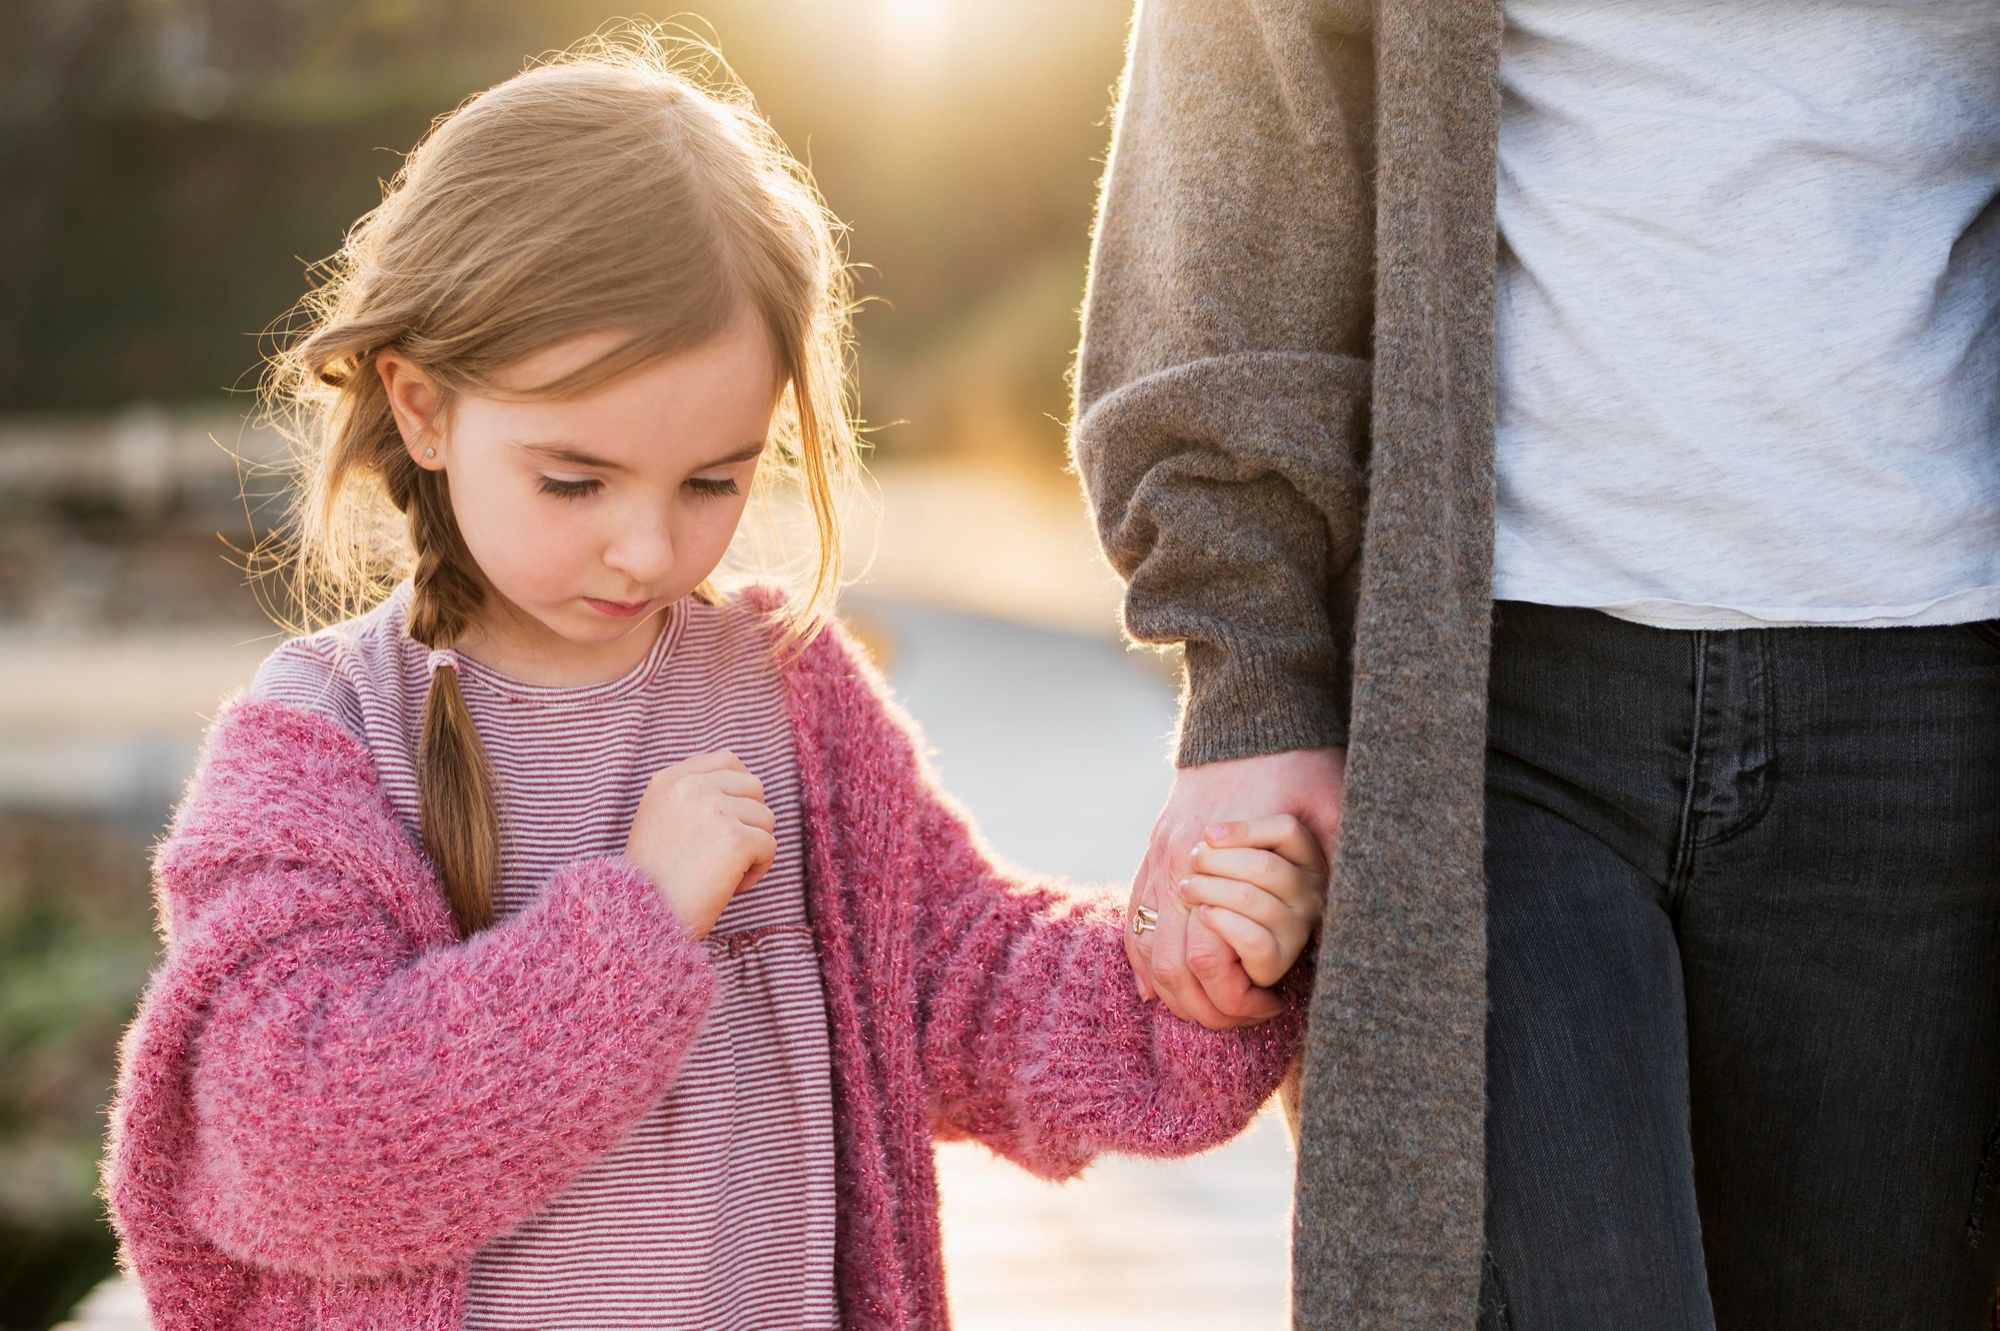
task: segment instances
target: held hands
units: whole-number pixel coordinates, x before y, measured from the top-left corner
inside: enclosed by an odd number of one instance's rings
[[[1266,987],[1277,984],[1302,952],[1323,915],[1328,882],[1327,863],[1313,834],[1295,814],[1278,814],[1243,821],[1215,823],[1190,855],[1191,873],[1176,884],[1182,901],[1197,919],[1231,947],[1253,984]]]
[[[1178,885],[1181,878],[1230,877],[1229,866],[1193,864],[1193,852],[1209,825],[1232,820],[1244,827],[1272,811],[1291,815],[1308,830],[1318,852],[1318,861],[1286,860],[1296,871],[1316,867],[1323,876],[1337,846],[1344,781],[1345,748],[1327,746],[1177,768],[1171,793],[1157,821],[1132,893],[1131,914],[1143,907],[1157,911],[1157,926],[1135,936],[1128,925],[1123,938],[1142,998],[1158,997],[1174,1014],[1217,1030],[1269,1020],[1282,1009],[1277,995],[1250,974],[1236,947],[1183,901]],[[1298,955],[1296,948],[1286,953],[1273,932],[1269,949],[1253,957],[1261,975],[1270,976],[1276,956],[1280,975]],[[1243,924],[1226,924],[1218,914],[1217,924],[1242,936],[1246,924],[1269,929],[1249,915]],[[1241,837],[1215,839],[1216,851],[1254,844]],[[1326,899],[1323,884],[1306,937]],[[1217,904],[1198,895],[1195,904]],[[1266,944],[1252,944],[1253,955]]]
[[[733,753],[719,752],[694,755],[653,774],[636,812],[624,854],[654,881],[675,913],[696,938],[705,937],[732,897],[752,886],[769,867],[776,853],[774,814],[763,802],[763,785]]]

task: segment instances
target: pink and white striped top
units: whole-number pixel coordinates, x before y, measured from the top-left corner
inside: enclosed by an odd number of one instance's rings
[[[777,858],[762,879],[728,905],[704,942],[719,979],[715,1000],[673,1086],[630,1132],[540,1212],[480,1250],[473,1261],[464,1327],[479,1328],[837,1328],[831,1072],[824,991],[805,903],[800,791],[789,721],[765,633],[740,602],[715,608],[688,595],[663,612],[660,633],[643,661],[618,679],[585,686],[542,686],[518,680],[461,654],[460,688],[494,769],[502,834],[496,918],[519,911],[558,867],[584,855],[621,851],[651,774],[694,753],[730,749],[759,777],[776,820]],[[251,681],[250,695],[310,708],[336,719],[369,746],[392,804],[414,840],[419,832],[416,755],[427,692],[426,649],[404,632],[412,584],[406,577],[374,611],[276,648]]]

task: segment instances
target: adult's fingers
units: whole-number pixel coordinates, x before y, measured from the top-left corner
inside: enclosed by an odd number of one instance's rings
[[[1151,1001],[1159,996],[1151,978],[1152,930],[1136,935],[1130,926],[1141,908],[1155,909],[1153,865],[1158,855],[1159,835],[1157,828],[1134,879],[1126,917],[1124,936],[1125,949],[1143,1001]]]
[[[1136,935],[1131,927],[1141,908],[1151,909],[1149,881],[1143,871],[1135,880],[1127,911],[1123,939],[1128,960],[1142,1001],[1150,1001],[1157,995],[1150,981],[1151,966],[1151,931]]]
[[[1187,954],[1187,911],[1177,893],[1156,878],[1152,882],[1152,902],[1158,913],[1157,926],[1146,935],[1151,939],[1151,978],[1162,1000],[1176,1015],[1214,1029],[1223,1029],[1237,1023],[1209,998],[1200,979],[1189,968]]]

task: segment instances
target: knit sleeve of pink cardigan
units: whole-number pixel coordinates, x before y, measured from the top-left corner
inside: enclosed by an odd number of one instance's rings
[[[244,1263],[322,1278],[363,1277],[462,1259],[533,1213],[625,1132],[671,1082],[707,1011],[716,981],[705,952],[639,868],[617,854],[577,859],[555,872],[531,907],[461,942],[429,865],[386,803],[365,746],[329,719],[274,702],[232,701],[213,725],[172,831],[155,853],[156,889],[167,945],[121,1051],[121,1086],[105,1175],[108,1199],[121,1226],[187,1224],[188,1236]]]
[[[941,1140],[970,1137],[1039,1176],[1071,1178],[1102,1152],[1176,1157],[1205,1151],[1243,1131],[1301,1053],[1318,936],[1276,987],[1284,1008],[1266,1023],[1214,1031],[1139,998],[1122,941],[1128,889],[1018,871],[994,853],[963,806],[939,783],[922,732],[851,635],[836,620],[811,650],[819,659],[806,686],[822,741],[808,748],[839,754],[831,798],[815,830],[844,849],[847,874],[908,894],[909,936],[884,945],[906,949],[907,965],[883,958],[856,967],[877,977],[911,976],[915,1022],[909,1030],[926,1084],[933,1134]],[[884,1023],[872,1033],[877,1042],[890,1037]]]

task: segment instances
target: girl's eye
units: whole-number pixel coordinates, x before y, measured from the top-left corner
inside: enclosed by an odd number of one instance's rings
[[[574,499],[589,495],[601,487],[601,482],[594,479],[566,481],[544,476],[540,478],[539,492],[561,498]],[[704,497],[722,497],[740,493],[735,479],[715,479],[692,477],[686,483],[697,494]]]
[[[579,498],[595,491],[600,483],[593,479],[577,481],[563,481],[544,476],[540,478],[540,493],[551,495],[562,498]]]

